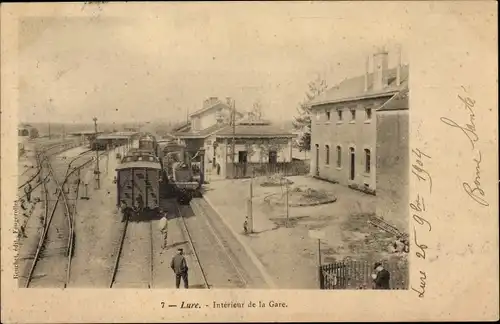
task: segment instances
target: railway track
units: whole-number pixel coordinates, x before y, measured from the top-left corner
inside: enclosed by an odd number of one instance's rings
[[[246,288],[250,286],[251,281],[243,265],[240,263],[226,237],[221,232],[221,228],[215,225],[210,219],[202,206],[198,204],[196,199],[192,199],[191,206],[177,205],[179,211],[180,219],[183,224],[191,245],[195,251],[196,259],[204,278],[207,287],[212,288]],[[190,208],[198,217],[185,217],[188,213],[192,212]]]
[[[110,279],[109,288],[116,288],[120,287],[133,288],[153,288],[153,263],[152,226],[151,221],[141,222],[137,222],[133,220],[126,220],[124,223],[117,249],[115,260]]]
[[[199,268],[202,278],[203,284],[206,289],[210,289],[211,287],[208,281],[207,276],[201,263],[199,258],[198,253],[194,245],[191,235],[187,226],[186,221],[182,214],[179,203],[175,203],[175,211],[177,214],[177,220],[180,224],[180,228],[182,228],[185,235],[182,235],[189,241],[189,246],[191,250],[197,266]]]
[[[42,181],[44,187],[45,197],[45,214],[43,218],[43,223],[42,230],[31,266],[26,279],[25,287],[34,286],[47,286],[51,287],[58,286],[66,287],[70,277],[71,265],[71,259],[73,254],[74,236],[74,207],[72,212],[70,204],[69,189],[71,185],[68,181],[75,172],[86,166],[94,160],[92,159],[87,159],[77,166],[72,168],[73,163],[84,156],[89,150],[72,159],[65,169],[66,169],[64,176],[58,175],[49,157],[45,156],[43,151],[39,156],[41,161],[40,166],[41,171],[44,167],[44,163],[54,185],[55,190],[53,200],[49,194],[49,189],[46,181]],[[59,204],[60,201],[63,205]]]

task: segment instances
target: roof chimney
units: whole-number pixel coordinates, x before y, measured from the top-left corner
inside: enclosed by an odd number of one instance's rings
[[[387,81],[388,59],[388,53],[383,47],[373,55],[374,70],[373,81],[373,89],[376,91],[380,91],[384,89],[387,85]]]
[[[401,83],[401,69],[402,61],[401,48],[402,47],[398,46],[398,53],[397,51],[398,58],[396,72],[396,85],[399,87]]]
[[[368,86],[369,68],[369,56],[367,56],[366,59],[365,71],[364,84],[364,91],[367,92],[368,90]]]
[[[210,99],[205,99],[207,100],[204,100],[203,104],[203,108],[206,108],[210,106]]]

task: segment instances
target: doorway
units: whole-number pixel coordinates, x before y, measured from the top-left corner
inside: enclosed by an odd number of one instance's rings
[[[241,163],[247,163],[247,158],[248,156],[247,151],[239,151],[238,154],[238,162]]]
[[[355,149],[352,147],[351,146],[349,150],[350,152],[350,180],[354,180],[355,176]]]
[[[277,151],[269,151],[269,164],[277,164]]]
[[[247,169],[247,161],[248,155],[247,151],[239,151],[238,154],[238,161],[241,166],[241,174],[238,175],[238,177],[246,177]]]

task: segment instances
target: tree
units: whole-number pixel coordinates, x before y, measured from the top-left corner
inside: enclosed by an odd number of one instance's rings
[[[262,104],[259,99],[253,105],[252,109],[249,113],[250,118],[254,120],[260,120],[262,117]]]
[[[314,80],[308,83],[309,90],[306,93],[306,98],[302,101],[297,109],[298,114],[293,122],[293,126],[295,130],[301,132],[298,145],[300,151],[311,151],[311,113],[312,115],[311,107],[309,104],[312,100],[316,98],[321,94],[327,89],[327,84],[325,80],[318,77]]]

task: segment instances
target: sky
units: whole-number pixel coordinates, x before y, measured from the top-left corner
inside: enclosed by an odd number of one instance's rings
[[[308,82],[318,77],[325,78],[330,87],[347,77],[363,74],[366,56],[373,53],[376,46],[385,45],[389,51],[390,67],[396,63],[395,48],[401,44],[404,64],[409,61],[408,40],[411,29],[408,12],[398,3],[369,3],[357,4],[348,2],[328,3],[206,3],[179,3],[143,4],[122,14],[113,3],[100,6],[90,5],[81,8],[81,16],[37,17],[24,18],[19,25],[19,56],[20,122],[91,122],[94,115],[102,122],[163,121],[186,119],[186,113],[200,109],[204,100],[209,97],[233,97],[238,110],[249,111],[255,101],[261,101],[265,118],[273,120],[291,120],[299,103],[304,99]]]

